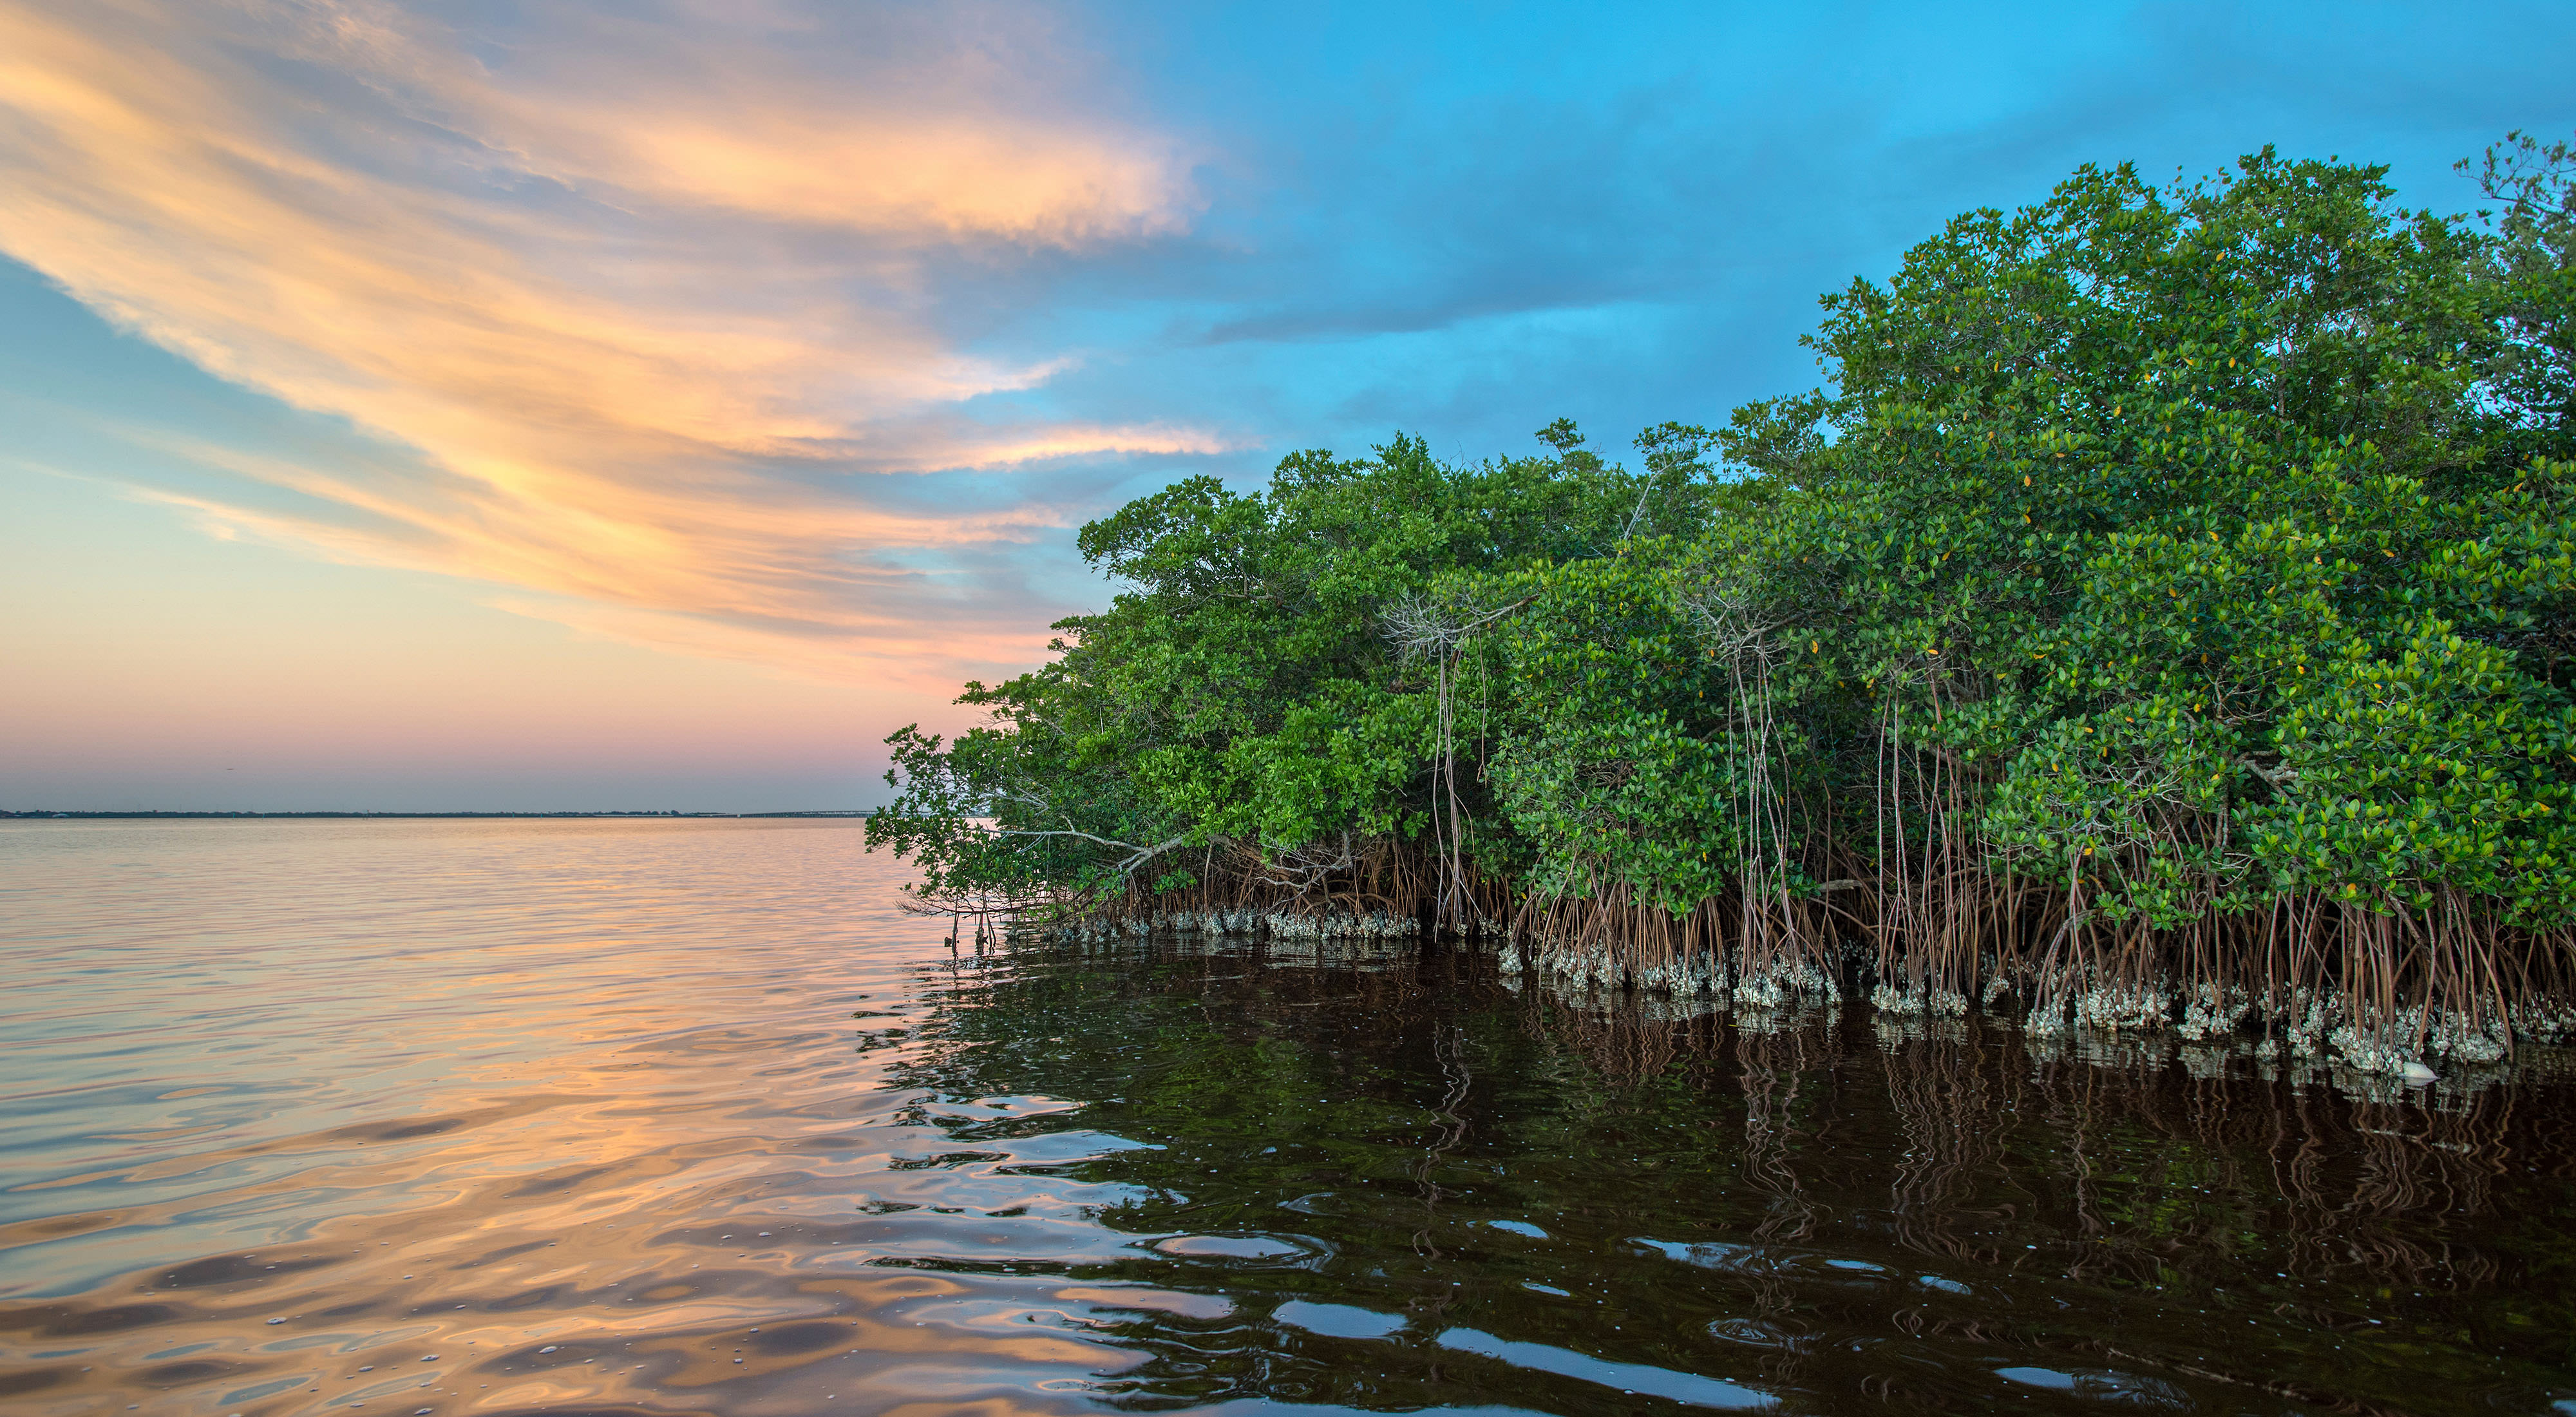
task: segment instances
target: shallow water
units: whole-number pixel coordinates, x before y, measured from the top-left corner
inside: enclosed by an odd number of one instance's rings
[[[2576,1097],[2561,1059],[2536,1056],[2493,1085],[2351,1095],[2329,1080],[2264,1080],[2252,1058],[2150,1045],[2034,1051],[2001,1029],[1883,1029],[1863,1013],[1753,1029],[1512,993],[1473,955],[1392,964],[1170,942],[1109,956],[946,947],[945,924],[895,910],[897,870],[843,822],[14,822],[0,839],[0,1397],[11,1414],[1074,1412],[1295,1404],[1591,1413],[1753,1407],[1790,1411],[2576,1412]]]

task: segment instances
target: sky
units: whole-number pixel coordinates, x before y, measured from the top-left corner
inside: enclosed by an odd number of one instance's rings
[[[1568,415],[1606,449],[1665,419],[1715,423],[1744,400],[1812,387],[1816,296],[1895,265],[1953,213],[2032,202],[2081,163],[2201,174],[2259,147],[2388,163],[2403,199],[2450,213],[2477,201],[2452,164],[2512,130],[2576,133],[2576,7],[2560,4],[1555,5],[863,4],[754,0],[390,4],[348,0],[0,0],[0,810],[796,810],[879,803],[888,731],[965,725],[956,687],[1033,668],[1056,621],[1113,595],[1073,550],[1081,522],[1188,474],[1253,485],[1289,450],[1364,451],[1402,429],[1458,461],[1537,451],[1533,430]]]

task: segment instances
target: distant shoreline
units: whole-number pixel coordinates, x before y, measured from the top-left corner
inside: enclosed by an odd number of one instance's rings
[[[678,811],[436,812],[287,811],[283,812],[134,810],[104,811],[0,810],[0,820],[65,819],[567,819],[762,819],[789,818],[862,819],[872,814],[869,809],[762,812]]]

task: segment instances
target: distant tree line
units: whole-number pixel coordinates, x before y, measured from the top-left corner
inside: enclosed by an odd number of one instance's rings
[[[2018,1009],[2032,1027],[2262,1028],[2296,1048],[2383,1069],[2576,1030],[2576,173],[2569,148],[2513,134],[2473,168],[2493,206],[2456,218],[2399,208],[2381,166],[2252,155],[2221,176],[2159,188],[2127,169],[2080,169],[2035,207],[1966,213],[1908,253],[1898,274],[1824,297],[1819,390],[1745,405],[1720,429],[1669,423],[1638,436],[1636,467],[1607,462],[1564,420],[1542,431],[1546,454],[1451,466],[1403,435],[1361,460],[1298,452],[1255,494],[1194,476],[1083,528],[1082,554],[1127,588],[1104,613],[1063,620],[1044,668],[963,694],[992,721],[949,740],[908,728],[891,737],[899,797],[867,834],[915,861],[924,906],[1092,930],[1148,921],[1502,938],[1513,966],[1601,984],[1713,990],[1750,1005],[1866,994],[1887,1010]]]

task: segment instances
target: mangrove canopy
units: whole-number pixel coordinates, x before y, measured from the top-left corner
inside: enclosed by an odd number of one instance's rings
[[[1966,213],[1908,253],[1895,277],[1824,296],[1818,390],[1742,406],[1722,426],[1660,425],[1615,463],[1560,419],[1532,455],[1456,465],[1402,434],[1364,458],[1298,452],[1257,492],[1193,476],[1082,529],[1081,552],[1123,588],[1105,612],[1064,620],[1043,668],[963,695],[991,721],[950,739],[907,728],[892,737],[898,797],[867,833],[916,861],[924,906],[1088,932],[1147,924],[1504,941],[1511,968],[1772,1006],[1862,989],[1883,1009],[2017,1008],[2034,1027],[2264,1028],[2296,1048],[2387,1069],[2430,1054],[2479,1059],[2570,1026],[2576,933],[2576,168],[2566,147],[2514,136],[2475,170],[2494,205],[2457,218],[2400,208],[2379,166],[2252,155],[2217,177],[2159,188],[2127,169],[2080,169],[2034,207]]]

